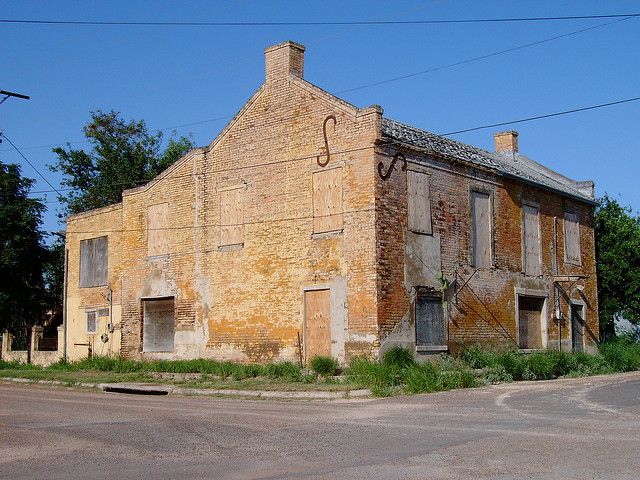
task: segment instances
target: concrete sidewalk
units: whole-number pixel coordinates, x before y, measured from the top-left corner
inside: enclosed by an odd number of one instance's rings
[[[144,395],[158,395],[215,396],[279,399],[328,400],[371,397],[371,390],[365,389],[339,391],[288,391],[221,389],[191,388],[178,387],[173,385],[140,383],[78,383],[74,385],[82,388],[97,389],[103,392]],[[63,386],[68,386],[66,382],[51,380],[35,380],[24,378],[1,377],[0,380],[21,383]]]

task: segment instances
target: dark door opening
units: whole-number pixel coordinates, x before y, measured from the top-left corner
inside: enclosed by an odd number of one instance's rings
[[[415,310],[416,348],[419,350],[428,350],[432,348],[437,348],[441,349],[447,345],[443,306],[441,297],[419,293],[416,299]]]
[[[575,352],[584,352],[584,332],[585,328],[584,313],[583,314],[584,306],[577,304],[571,304],[571,321],[572,343],[572,350]]]

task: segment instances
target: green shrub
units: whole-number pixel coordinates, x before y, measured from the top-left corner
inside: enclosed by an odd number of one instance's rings
[[[31,364],[25,363],[21,363],[16,361],[12,361],[8,362],[0,359],[0,370],[8,369],[29,370],[40,368]]]
[[[422,364],[412,366],[407,371],[405,377],[405,388],[408,393],[425,393],[438,391],[442,390],[442,386],[439,369],[432,363],[427,362]]]
[[[393,367],[400,369],[408,368],[414,365],[415,361],[413,353],[409,350],[401,346],[395,346],[386,351],[383,355],[383,359],[382,363],[386,366]]]
[[[332,376],[336,375],[338,368],[338,362],[334,358],[326,356],[314,356],[310,362],[310,366],[313,371],[320,375],[325,376]]]
[[[366,358],[356,358],[351,361],[349,367],[344,371],[348,381],[355,383],[364,387],[373,388],[373,387],[380,388],[401,385],[403,378],[402,371],[395,367],[384,365]]]
[[[483,374],[483,379],[486,383],[491,384],[506,383],[513,382],[513,378],[506,370],[503,365],[498,365],[498,366],[486,369],[488,370]]]
[[[483,348],[478,345],[473,345],[463,349],[459,355],[460,360],[467,364],[470,368],[477,369],[495,367],[498,365],[496,353]]]
[[[599,351],[605,361],[614,371],[623,372],[640,370],[640,344],[636,343],[629,337],[619,337],[611,341],[600,344]]]
[[[554,377],[554,369],[555,365],[554,358],[547,352],[542,352],[538,353],[535,353],[525,356],[525,363],[528,370],[533,376],[533,380],[539,380],[550,379]]]
[[[271,363],[266,366],[266,372],[268,377],[275,379],[281,379],[289,381],[293,381],[297,382],[302,380],[302,374],[301,370],[299,366],[292,362],[280,362],[278,363]]]

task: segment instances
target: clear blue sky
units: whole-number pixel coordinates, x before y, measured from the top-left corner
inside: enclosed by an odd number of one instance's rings
[[[1,65],[0,88],[30,94],[31,101],[10,99],[0,106],[0,128],[56,186],[60,179],[46,169],[55,159],[50,146],[83,140],[81,129],[93,109],[119,110],[125,118],[145,119],[151,129],[161,129],[235,114],[264,79],[264,47],[290,39],[306,45],[305,78],[332,93],[498,51],[611,21],[604,19],[555,22],[457,25],[201,27],[0,25]],[[526,49],[400,81],[344,93],[340,96],[357,106],[382,105],[388,117],[438,133],[640,96],[640,17]],[[443,19],[631,13],[640,11],[639,1],[528,1],[322,2],[232,1],[220,2],[66,1],[44,2],[0,1],[0,18],[22,19],[157,21],[311,21]],[[594,179],[598,196],[606,192],[640,211],[640,101],[612,107],[507,127],[520,131],[520,152],[574,179]],[[226,124],[219,120],[178,128],[178,134],[192,134],[197,145],[208,144]],[[50,189],[5,141],[0,147],[1,161],[21,163],[25,175],[39,180],[34,190]],[[453,136],[458,140],[492,150],[492,129]],[[51,230],[60,228],[55,212],[58,205],[50,202],[44,228]],[[46,194],[47,200],[54,203],[55,194]]]

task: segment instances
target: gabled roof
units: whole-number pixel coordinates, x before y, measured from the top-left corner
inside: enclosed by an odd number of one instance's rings
[[[592,182],[578,182],[551,170],[521,154],[506,154],[488,151],[432,133],[383,117],[382,122],[382,129],[383,139],[391,140],[426,151],[452,158],[476,166],[492,170],[506,177],[511,178],[568,196],[589,203],[594,203],[594,199],[591,193]]]

